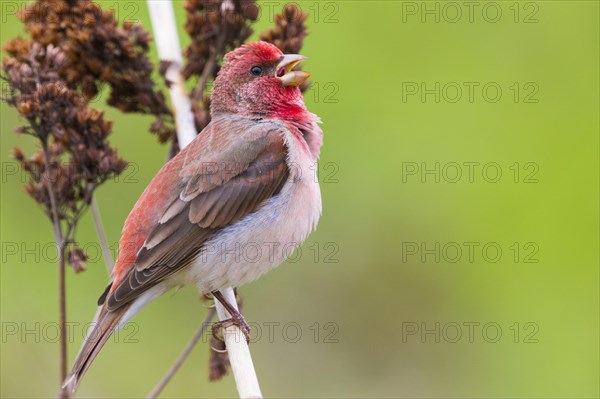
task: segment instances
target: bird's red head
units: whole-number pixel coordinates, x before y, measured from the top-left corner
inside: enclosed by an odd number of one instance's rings
[[[311,74],[305,72],[292,69],[306,57],[294,54],[285,55],[275,46],[266,42],[251,42],[225,55],[225,62],[216,79],[211,100],[211,111],[213,115],[221,113],[233,113],[250,117],[272,117],[286,119],[294,119],[300,117],[306,110],[299,87]]]

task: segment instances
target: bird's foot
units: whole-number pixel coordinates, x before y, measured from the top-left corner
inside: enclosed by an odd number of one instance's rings
[[[244,318],[242,314],[227,301],[219,291],[214,291],[213,294],[214,298],[220,302],[230,314],[231,318],[217,322],[212,325],[212,331],[213,335],[218,339],[222,340],[218,334],[219,330],[225,328],[232,326],[237,326],[244,335],[246,339],[247,343],[250,343],[250,327]]]
[[[250,327],[247,323],[242,315],[238,311],[235,315],[234,313],[231,318],[224,320],[216,322],[212,326],[212,333],[218,340],[224,340],[218,335],[220,330],[232,326],[237,326],[245,336],[247,343],[250,343]]]

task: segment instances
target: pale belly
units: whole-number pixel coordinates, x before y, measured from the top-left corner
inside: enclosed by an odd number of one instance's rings
[[[321,197],[319,185],[309,162],[303,162],[303,166],[298,166],[279,194],[268,201],[263,207],[231,226],[224,229],[205,244],[205,249],[193,262],[170,279],[169,285],[195,284],[201,292],[206,293],[230,287],[238,287],[254,280],[279,265],[298,248],[316,226],[321,213]]]

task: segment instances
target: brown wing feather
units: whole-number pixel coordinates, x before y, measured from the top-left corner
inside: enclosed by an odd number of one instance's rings
[[[280,192],[290,173],[286,162],[287,150],[280,132],[272,131],[254,142],[260,141],[262,149],[243,171],[217,185],[211,184],[209,191],[189,185],[191,181],[199,185],[206,184],[206,179],[195,175],[182,179],[181,196],[176,199],[167,207],[163,216],[147,238],[145,244],[138,253],[135,265],[121,283],[108,296],[106,302],[109,309],[116,309],[130,302],[148,289],[189,264],[202,250],[204,245],[215,233],[257,210],[272,197]]]

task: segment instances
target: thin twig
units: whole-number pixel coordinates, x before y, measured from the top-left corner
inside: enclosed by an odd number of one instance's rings
[[[65,239],[62,234],[57,203],[51,183],[51,178],[49,174],[50,165],[50,158],[48,148],[47,141],[43,139],[42,146],[46,168],[45,172],[46,176],[46,184],[50,201],[53,229],[57,248],[58,262],[58,280],[59,302],[60,346],[60,385],[66,379],[67,371],[67,340],[66,317],[66,296],[65,273],[65,258],[64,254],[65,244]],[[61,389],[60,397],[65,399],[69,397],[69,393],[65,389]]]
[[[111,273],[114,266],[114,262],[108,243],[104,229],[99,209],[95,197],[92,197],[91,204],[92,211],[93,217],[95,223],[97,234],[99,238],[104,258],[109,274]]]
[[[209,312],[197,331],[175,362],[154,389],[148,394],[147,399],[153,399],[157,397],[169,382],[187,358],[197,343],[206,331],[216,313],[214,306]]]
[[[67,343],[66,314],[66,293],[65,270],[65,248],[70,229],[63,235],[57,202],[54,191],[52,187],[52,178],[50,175],[51,164],[48,146],[48,132],[44,131],[39,125],[30,119],[29,120],[34,130],[40,130],[36,136],[40,138],[45,167],[44,176],[42,178],[45,184],[50,204],[50,210],[49,215],[51,219],[57,254],[59,309],[60,346],[59,351],[59,375],[60,381],[59,386],[61,386],[67,375]],[[41,83],[37,67],[39,64],[31,52],[29,60],[36,80],[36,89],[40,91]],[[70,395],[67,390],[61,388],[58,397],[61,399],[68,399]]]
[[[205,90],[208,84],[208,80],[213,73],[216,66],[217,58],[223,50],[225,39],[225,31],[221,29],[217,42],[215,50],[211,54],[203,70],[198,86],[193,89],[192,94],[193,101],[200,102]]]
[[[64,238],[65,245],[69,242],[69,238],[75,235],[75,230],[78,226],[79,220],[83,214],[87,209],[93,195],[94,189],[95,191],[95,186],[89,185],[87,190],[85,192],[84,197],[81,204],[75,211],[69,221],[65,232],[63,236]]]

